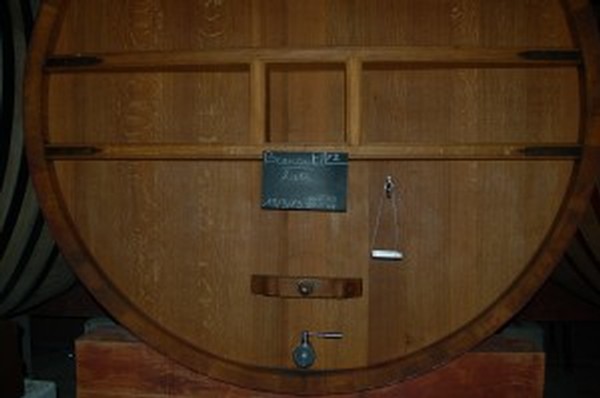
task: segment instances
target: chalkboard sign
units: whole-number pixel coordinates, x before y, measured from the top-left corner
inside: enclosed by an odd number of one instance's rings
[[[340,212],[346,211],[348,159],[347,153],[327,152],[283,152],[265,151],[263,157],[262,209],[289,210],[310,210]]]

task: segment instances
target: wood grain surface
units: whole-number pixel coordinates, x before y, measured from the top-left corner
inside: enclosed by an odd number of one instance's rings
[[[252,388],[303,394],[348,392],[383,385],[420,374],[473,347],[509,319],[538,288],[562,253],[584,208],[599,161],[598,40],[586,1],[575,0],[489,1],[467,0],[244,1],[56,0],[44,2],[30,57],[27,94],[29,160],[43,208],[64,253],[80,277],[116,318],[159,350],[212,377]],[[274,149],[294,151],[340,150],[349,153],[347,211],[342,213],[261,210],[261,152]],[[252,275],[362,280],[362,296],[353,299],[268,297],[252,293]],[[290,356],[303,330],[343,332],[342,340],[312,339],[318,360],[310,371],[297,369]],[[402,262],[374,260],[369,256],[373,245],[403,251]],[[379,208],[387,175],[394,178],[397,193]]]

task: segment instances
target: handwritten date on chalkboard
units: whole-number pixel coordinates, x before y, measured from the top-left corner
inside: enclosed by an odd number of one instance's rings
[[[307,210],[341,212],[346,211],[348,160],[348,153],[330,152],[286,152],[264,151],[263,159],[262,208],[278,210]]]

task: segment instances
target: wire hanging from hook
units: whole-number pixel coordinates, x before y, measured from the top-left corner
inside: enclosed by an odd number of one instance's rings
[[[403,259],[404,255],[399,249],[399,216],[397,200],[397,188],[392,176],[386,176],[383,187],[383,191],[380,197],[373,236],[371,244],[371,258],[378,260],[399,261]],[[394,236],[394,246],[391,248],[376,248],[377,239],[380,227],[384,204],[384,202],[391,201],[393,212]]]

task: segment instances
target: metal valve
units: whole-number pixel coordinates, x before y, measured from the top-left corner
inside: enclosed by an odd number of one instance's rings
[[[310,341],[310,336],[326,339],[339,339],[343,338],[343,333],[339,332],[315,332],[303,331],[301,334],[301,340],[299,345],[293,350],[292,355],[293,360],[297,367],[304,369],[310,368],[314,363],[316,359],[316,352]]]

